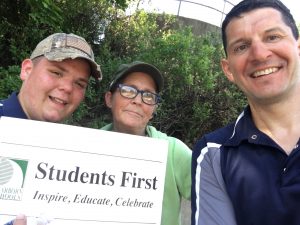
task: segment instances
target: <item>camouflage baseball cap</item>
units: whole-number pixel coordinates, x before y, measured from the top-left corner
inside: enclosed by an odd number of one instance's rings
[[[53,61],[61,61],[66,59],[70,59],[81,58],[88,60],[91,68],[91,74],[95,79],[100,81],[102,79],[102,75],[100,67],[94,60],[94,55],[92,49],[85,39],[81,37],[74,34],[56,33],[49,36],[40,42],[38,44],[32,53],[30,59],[36,58],[40,56],[45,56],[48,60]]]

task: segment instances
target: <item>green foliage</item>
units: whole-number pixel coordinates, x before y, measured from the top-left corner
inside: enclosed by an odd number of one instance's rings
[[[3,99],[8,97],[13,91],[17,91],[20,89],[21,85],[21,81],[19,77],[20,71],[20,67],[18,66],[11,66],[7,68],[9,69],[5,69],[2,67],[0,67],[0,99]]]
[[[59,22],[62,21],[59,10],[51,1],[47,0],[38,1],[36,0],[18,1],[2,0],[0,4],[0,13],[1,17],[0,22],[0,55],[1,59],[0,66],[6,67],[12,65],[19,65],[22,60],[30,55],[31,52],[38,42],[56,29],[59,29]]]
[[[29,15],[35,23],[39,24],[46,24],[50,26],[60,26],[63,16],[62,18],[62,13],[61,9],[54,4],[53,1],[49,0],[26,0],[26,1],[31,8]]]
[[[108,73],[105,73],[111,81],[111,75],[118,64],[135,60],[142,60],[156,65],[162,72],[165,78],[165,89],[162,94],[163,102],[158,109],[157,114],[151,123],[159,129],[169,134],[177,137],[181,139],[186,143],[192,146],[196,138],[233,120],[246,104],[242,94],[232,85],[227,81],[220,68],[220,59],[223,57],[221,40],[219,34],[209,34],[200,37],[194,35],[189,27],[173,29],[177,24],[175,18],[167,15],[147,14],[143,11],[139,11],[130,17],[119,17],[110,23],[106,30],[104,44],[109,50],[109,54],[102,57],[104,66],[112,65],[108,68]],[[118,60],[112,61],[112,57]],[[116,65],[112,64],[113,61]]]
[[[160,69],[165,78],[165,88],[162,94],[163,100],[157,111],[157,115],[152,119],[151,124],[170,135],[176,136],[192,147],[196,139],[204,134],[224,125],[234,119],[246,104],[243,94],[227,81],[220,68],[220,60],[223,56],[222,44],[219,33],[208,33],[202,36],[195,36],[190,27],[180,27],[176,17],[164,14],[160,15],[138,11],[134,14],[129,16],[125,15],[124,11],[130,2],[125,0],[34,0],[18,1],[2,0],[0,4],[0,54],[1,58],[0,67],[0,98],[6,98],[13,90],[18,90],[21,84],[19,77],[20,64],[22,60],[28,56],[39,41],[53,32],[60,32],[75,33],[84,37],[93,47],[97,62],[101,65],[101,69],[104,77],[99,86],[92,78],[87,90],[85,100],[71,118],[64,123],[95,128],[99,128],[111,121],[110,110],[104,105],[104,94],[108,88],[114,72],[121,63],[126,63],[136,60],[140,60],[153,64]]]

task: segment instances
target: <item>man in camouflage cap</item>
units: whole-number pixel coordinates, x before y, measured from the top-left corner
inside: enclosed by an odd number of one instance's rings
[[[7,99],[0,101],[0,117],[4,116],[53,122],[58,122],[62,121],[71,115],[83,100],[88,83],[89,77],[92,76],[97,80],[103,79],[100,67],[95,61],[93,52],[90,46],[85,39],[74,34],[55,33],[42,40],[36,47],[29,58],[25,59],[22,63],[20,77],[23,82],[19,92],[15,92]]]

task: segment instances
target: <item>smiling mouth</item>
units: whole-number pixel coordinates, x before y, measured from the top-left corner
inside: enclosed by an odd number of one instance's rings
[[[55,97],[49,96],[50,99],[55,102],[60,104],[65,105],[67,104],[67,102]]]
[[[256,78],[261,76],[268,75],[272,73],[276,72],[280,69],[277,67],[271,67],[273,68],[268,68],[263,70],[257,71],[252,74],[252,76]]]
[[[139,113],[132,111],[128,111],[126,112],[132,115],[140,117],[141,115]]]

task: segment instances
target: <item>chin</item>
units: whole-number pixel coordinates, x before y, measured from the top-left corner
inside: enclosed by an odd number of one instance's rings
[[[44,119],[44,121],[49,122],[54,122],[55,123],[62,122],[64,119],[60,116],[54,115],[56,116],[51,115],[53,116],[46,116]]]

